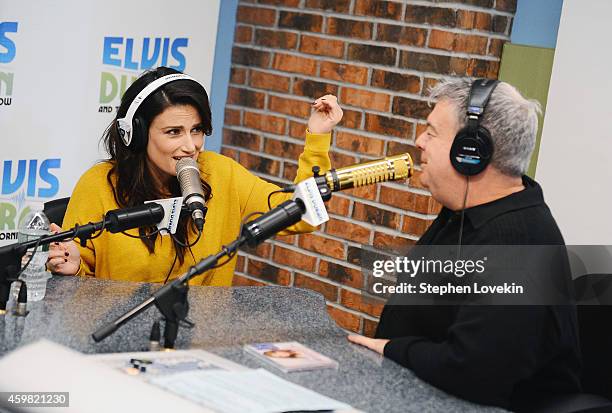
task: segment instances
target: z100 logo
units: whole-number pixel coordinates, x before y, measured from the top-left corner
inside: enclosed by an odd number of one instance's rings
[[[188,46],[188,38],[143,38],[140,42],[133,38],[113,37],[104,37],[102,63],[107,66],[114,66],[122,70],[134,71],[134,74],[119,74],[107,72],[101,72],[100,87],[99,112],[113,112],[113,106],[109,106],[110,103],[120,98],[142,71],[159,66],[167,66],[183,72],[186,66],[186,59],[181,49]]]
[[[14,60],[16,53],[16,44],[9,36],[10,33],[16,33],[18,28],[18,22],[0,22],[0,64],[8,64]],[[14,73],[10,72],[0,71],[0,106],[6,106],[11,105],[14,79]]]
[[[17,215],[18,208],[26,204],[26,197],[37,198],[52,198],[58,193],[60,188],[59,179],[54,174],[52,170],[61,168],[61,159],[54,158],[41,160],[34,159],[30,160],[4,160],[2,170],[0,198],[5,198],[0,203],[0,231],[7,230],[15,230],[20,218],[28,211],[22,210],[19,218]]]

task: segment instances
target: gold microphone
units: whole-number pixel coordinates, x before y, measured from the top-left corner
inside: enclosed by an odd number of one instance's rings
[[[413,175],[413,162],[408,152],[403,154],[396,155],[377,160],[336,169],[332,169],[324,174],[327,185],[332,192],[347,189],[360,187],[366,185],[387,181],[407,179]]]

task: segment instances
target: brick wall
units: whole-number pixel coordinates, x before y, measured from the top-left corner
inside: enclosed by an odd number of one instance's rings
[[[420,184],[418,167],[419,153],[413,143],[423,127],[428,113],[427,88],[444,76],[497,77],[502,46],[509,37],[517,0],[411,1],[339,0],[242,0],[239,5],[232,57],[231,76],[225,116],[222,151],[265,179],[280,184],[288,184],[295,178],[298,157],[303,148],[305,128],[313,98],[329,93],[338,95],[345,117],[333,134],[331,157],[333,166],[338,167],[409,151],[417,163],[417,172],[408,185],[389,183],[336,193],[328,206],[331,220],[313,234],[276,238],[254,249],[240,252],[234,281],[236,285],[280,284],[313,289],[326,297],[330,314],[344,329],[372,335],[384,303],[365,294],[370,279],[360,268],[361,247],[366,245],[374,249],[399,248],[415,243],[435,217],[440,207]]]

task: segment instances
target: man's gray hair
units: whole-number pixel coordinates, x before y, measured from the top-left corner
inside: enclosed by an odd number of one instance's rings
[[[494,90],[485,110],[480,124],[489,130],[492,138],[494,150],[491,165],[503,173],[510,176],[520,176],[525,173],[529,165],[531,154],[535,146],[536,137],[538,126],[538,116],[541,112],[541,107],[538,101],[524,98],[516,88],[506,82],[500,82]],[[459,127],[463,128],[467,122],[467,104],[472,81],[467,79],[448,79],[440,81],[431,91],[430,96],[434,101],[445,100],[450,101],[456,109]]]

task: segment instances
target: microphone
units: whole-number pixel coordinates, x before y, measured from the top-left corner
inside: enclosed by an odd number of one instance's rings
[[[164,208],[159,204],[153,202],[133,207],[108,211],[105,215],[104,222],[105,229],[112,233],[121,232],[130,229],[154,225],[160,222],[164,217]]]
[[[332,192],[359,187],[375,183],[397,180],[407,179],[413,175],[413,162],[409,153],[386,157],[381,159],[331,170],[323,175],[325,182]]]
[[[284,229],[298,222],[302,219],[302,215],[305,211],[306,207],[300,198],[295,200],[289,200],[285,201],[261,216],[245,224],[241,232],[240,236],[244,238],[249,246],[255,246]]]
[[[191,158],[182,158],[177,162],[176,167],[177,178],[179,182],[184,202],[192,214],[192,218],[199,231],[202,231],[205,217],[207,209],[201,183],[199,167],[196,161]]]

